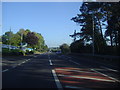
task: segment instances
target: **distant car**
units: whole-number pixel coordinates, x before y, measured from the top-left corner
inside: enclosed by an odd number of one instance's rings
[[[32,48],[26,48],[26,50],[30,51],[34,51],[33,50]]]
[[[19,48],[15,46],[2,44],[2,48],[8,48],[13,49],[17,49]]]

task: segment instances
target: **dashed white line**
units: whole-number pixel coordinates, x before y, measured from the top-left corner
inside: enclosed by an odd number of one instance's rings
[[[80,65],[80,64],[71,60],[69,60],[69,61],[74,63],[78,65]]]
[[[52,65],[53,65],[50,59],[49,61],[51,66]]]
[[[25,61],[21,62],[24,63],[25,63]]]
[[[52,73],[54,77],[56,85],[58,89],[62,89],[62,86],[56,74],[55,70],[52,70]]]
[[[21,63],[17,64],[17,66],[12,66],[11,70],[12,69],[13,69],[17,67],[18,66],[19,66],[24,63],[30,60],[31,59],[28,59],[26,60]],[[1,72],[4,72],[9,71],[9,69],[6,69]]]
[[[111,71],[118,72],[118,70],[116,70],[109,68],[102,66],[100,67]]]
[[[23,64],[21,63],[17,64],[19,65]]]
[[[95,70],[96,69],[91,69],[92,71],[96,71],[95,72],[107,77],[117,82],[120,82],[120,80],[118,80],[115,78],[109,76],[100,72]]]
[[[92,90],[90,89],[85,88],[81,87],[71,86],[65,86],[65,88],[70,88],[75,89],[86,90]]]
[[[6,69],[1,72],[5,72],[9,70],[10,69]]]

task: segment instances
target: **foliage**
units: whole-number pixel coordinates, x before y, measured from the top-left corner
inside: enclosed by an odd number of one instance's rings
[[[2,49],[2,53],[3,57],[5,55],[25,55],[25,52],[19,49],[12,49],[10,50],[6,48],[4,48]]]
[[[110,36],[111,46],[116,45],[114,46],[118,47],[120,46],[119,44],[120,34],[119,36],[120,24],[120,15],[119,10],[120,12],[120,6],[118,2],[114,3],[102,2],[84,2],[80,8],[81,9],[79,9],[81,13],[71,19],[72,20],[78,24],[78,25],[82,26],[82,28],[79,33],[75,33],[74,35],[69,35],[72,37],[74,36],[74,38],[78,37],[79,34],[79,40],[81,41],[75,41],[71,44],[70,48],[71,46],[72,51],[76,51],[77,53],[77,49],[82,51],[85,52],[87,51],[82,50],[80,50],[84,48],[83,47],[90,48],[85,45],[88,44],[88,46],[92,46],[94,43],[95,53],[100,53],[102,54],[106,52],[105,49],[107,47],[107,43],[106,43],[108,39],[107,37]],[[103,31],[106,26],[106,30],[104,35]],[[81,48],[81,42],[83,42],[84,43],[82,47]],[[78,52],[80,52],[79,50]],[[114,43],[116,44],[113,44]]]
[[[10,44],[12,40],[11,39],[11,38],[13,34],[14,33],[10,31],[8,32],[4,32],[6,33],[2,36],[2,40],[3,44]]]
[[[38,37],[34,35],[36,34],[33,32],[28,32],[25,39],[26,43],[27,43],[31,46],[33,46],[37,44],[38,42]]]
[[[62,44],[60,47],[62,53],[65,54],[66,54],[70,52],[70,49],[68,45],[66,44]]]
[[[45,46],[45,42],[43,37],[40,33],[32,32],[28,29],[24,30],[25,29],[21,29],[16,33],[14,35],[14,33],[10,31],[6,32],[5,31],[5,35],[4,33],[1,38],[2,38],[2,40],[3,44],[16,46],[21,47],[21,42],[22,44],[22,45],[27,44],[28,49],[29,48],[32,48],[39,51],[46,51],[48,48],[46,44]]]

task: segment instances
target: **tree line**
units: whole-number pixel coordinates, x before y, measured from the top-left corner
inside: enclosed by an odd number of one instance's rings
[[[14,34],[11,30],[7,32],[1,36],[2,42],[3,44],[16,46],[22,48],[20,47],[26,44],[28,48],[32,48],[38,51],[46,51],[48,48],[46,44],[45,45],[45,41],[43,37],[40,33],[32,32],[28,29],[24,30],[26,29],[21,29],[16,33]]]
[[[120,8],[120,2],[83,2],[83,3],[79,10],[81,12],[71,19],[71,20],[75,22],[80,26],[82,27],[79,32],[77,32],[75,31],[73,35],[69,35],[74,39],[73,43],[71,43],[70,48],[71,48],[71,52],[86,53],[91,53],[93,50],[93,45],[94,47],[94,53],[99,54],[113,54],[118,55],[120,46],[120,12],[119,14]]]

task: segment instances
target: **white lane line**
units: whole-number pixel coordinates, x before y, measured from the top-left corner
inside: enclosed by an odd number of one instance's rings
[[[69,61],[74,63],[78,65],[80,65],[80,64],[71,60],[69,60]]]
[[[50,59],[49,61],[51,66],[52,65],[53,65]]]
[[[28,59],[26,60],[21,63],[17,64],[19,66],[24,63],[30,60],[31,59]],[[9,71],[9,69],[6,69],[1,72],[4,72]],[[11,68],[16,68],[18,66],[14,66]]]
[[[84,88],[82,87],[70,86],[65,86],[65,88],[70,88],[83,90],[92,90],[90,89]]]
[[[96,69],[91,69],[92,71],[96,71],[95,72],[107,77],[117,82],[120,82],[120,80],[118,80],[115,78],[109,76],[100,72],[95,70]]]
[[[10,69],[6,69],[1,72],[5,72],[9,70]]]
[[[111,71],[118,72],[120,71],[113,69],[102,66],[100,67]]]
[[[25,61],[21,62],[24,63],[25,63]]]
[[[21,63],[17,64],[19,65],[23,64]]]
[[[76,70],[64,69],[55,69],[57,70],[68,71],[80,72],[87,73],[95,73],[97,72],[92,72],[84,71]]]
[[[52,73],[54,77],[54,79],[58,89],[62,89],[62,86],[56,74],[55,70],[52,70]]]
[[[73,76],[60,74],[57,76],[69,77],[82,79],[88,79],[101,81],[114,82],[116,82],[114,80],[102,79],[98,78],[88,77],[84,76],[86,77],[82,76],[75,76],[71,75]]]

